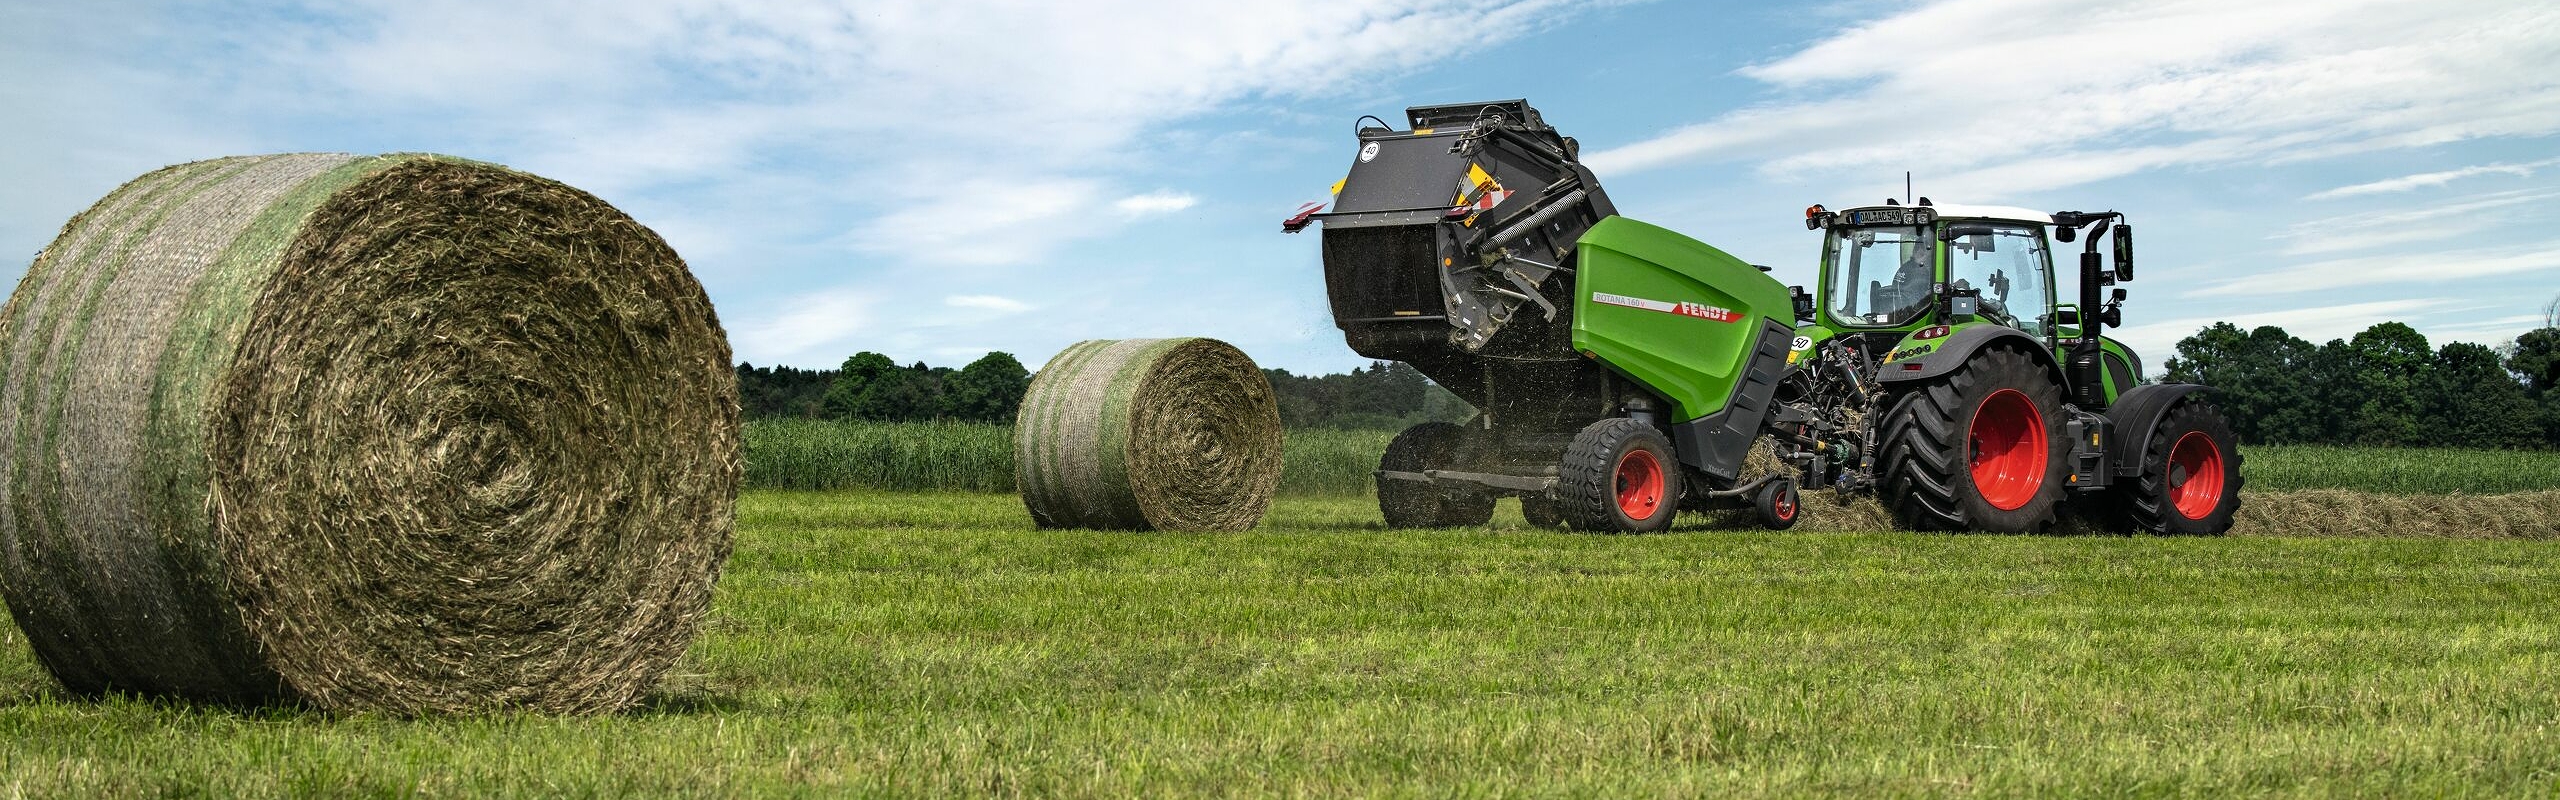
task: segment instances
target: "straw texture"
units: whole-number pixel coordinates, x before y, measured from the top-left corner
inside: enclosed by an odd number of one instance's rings
[[[74,692],[128,691],[229,703],[300,702],[327,709],[413,713],[505,709],[592,712],[628,707],[674,662],[697,628],[728,549],[739,470],[736,392],[725,338],[700,287],[658,236],[590,194],[505,168],[441,157],[302,154],[221,159],[166,168],[128,183],[73,220],[35,262],[0,316],[0,592],[46,668]]]
[[[1244,353],[1221,341],[1202,338],[1085,340],[1057,354],[1035,377],[1018,414],[1015,433],[1017,486],[1036,524],[1044,528],[1145,529],[1195,531],[1241,531],[1257,524],[1276,492],[1280,478],[1282,434],[1275,395],[1259,369]]]

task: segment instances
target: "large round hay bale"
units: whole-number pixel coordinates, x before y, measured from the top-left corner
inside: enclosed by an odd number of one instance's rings
[[[1280,480],[1282,434],[1275,396],[1263,374],[1246,354],[1221,341],[1202,338],[1090,340],[1072,345],[1047,362],[1034,379],[1016,417],[1016,484],[1036,524],[1044,528],[1142,529],[1196,531],[1231,531],[1252,528],[1266,511]]]
[[[326,709],[411,713],[512,708],[589,713],[632,705],[679,656],[698,627],[729,546],[740,460],[736,392],[727,345],[703,290],[661,238],[599,199],[553,181],[444,156],[295,155],[227,158],[170,167],[128,183],[73,220],[36,260],[0,316],[0,590],[44,666],[73,692],[125,691],[225,702],[299,702]]]

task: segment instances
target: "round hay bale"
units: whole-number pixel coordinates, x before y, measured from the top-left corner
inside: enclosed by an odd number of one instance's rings
[[[229,703],[297,702],[324,709],[404,714],[514,709],[577,713],[627,708],[655,683],[697,631],[729,544],[740,464],[736,391],[727,344],[703,290],[661,238],[599,199],[558,183],[494,166],[437,156],[296,154],[222,159],[170,167],[128,183],[73,220],[31,266],[0,318],[0,591],[43,665],[73,692],[133,692]]]
[[[1145,530],[1233,531],[1253,528],[1267,509],[1281,479],[1282,432],[1275,396],[1261,370],[1242,352],[1222,341],[1203,338],[1089,340],[1072,345],[1050,360],[1034,378],[1016,419],[1016,482],[1038,527]]]

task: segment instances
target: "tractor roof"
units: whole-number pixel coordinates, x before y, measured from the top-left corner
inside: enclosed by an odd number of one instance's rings
[[[1986,219],[2028,222],[2039,224],[2052,224],[2053,220],[2049,213],[2021,207],[1988,205],[1935,204],[1932,207],[1938,217],[1945,219]]]

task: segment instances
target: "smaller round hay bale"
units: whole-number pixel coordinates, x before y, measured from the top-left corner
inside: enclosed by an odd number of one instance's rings
[[[1141,530],[1234,531],[1252,528],[1267,510],[1281,476],[1282,431],[1275,396],[1265,376],[1247,355],[1225,342],[1205,338],[1086,340],[1063,350],[1042,368],[1029,388],[1016,421],[1016,481],[1025,503],[1038,527]]]

